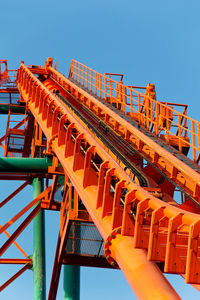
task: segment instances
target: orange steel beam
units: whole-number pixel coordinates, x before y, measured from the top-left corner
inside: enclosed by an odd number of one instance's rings
[[[95,256],[91,258],[90,256],[86,256],[73,254],[66,254],[68,255],[64,255],[63,259],[62,264],[80,266],[90,267],[101,268],[107,268],[111,269],[112,267],[104,257],[99,257]]]
[[[13,243],[17,248],[24,256],[24,257],[28,257],[28,255],[19,245],[16,241],[13,241]],[[5,230],[4,232],[8,238],[10,238],[10,234]],[[0,229],[2,227],[0,223]]]
[[[85,200],[84,202],[86,205],[86,199],[89,198],[93,199],[93,198],[97,198],[97,194],[95,195],[89,191],[89,195],[81,192],[83,184],[83,172],[80,176],[73,178],[73,173],[74,175],[77,167],[79,167],[75,165],[75,161],[70,162],[70,169],[65,167],[67,167],[67,160],[65,157],[73,154],[74,150],[76,154],[76,160],[81,158],[79,153],[80,149],[80,138],[84,138],[83,134],[80,134],[78,136],[76,144],[75,149],[73,150],[74,146],[72,145],[68,149],[71,153],[66,153],[65,147],[60,147],[57,144],[57,137],[54,135],[58,132],[53,133],[53,140],[52,137],[52,113],[53,103],[49,102],[48,105],[48,112],[46,108],[47,101],[45,104],[45,97],[48,102],[48,100],[44,93],[44,99],[38,95],[34,98],[41,101],[41,102],[37,104],[37,108],[44,106],[46,113],[46,118],[48,115],[47,124],[42,121],[46,119],[40,115],[40,119],[38,113],[34,108],[34,102],[32,107],[29,102],[29,107],[36,118],[43,131],[46,135],[48,139],[51,143],[51,150],[54,150],[63,166],[64,166],[72,181],[81,195],[81,198]],[[87,178],[85,175],[84,186],[85,186],[84,191],[86,191],[86,186],[92,184],[92,182],[89,183],[87,179],[89,177],[90,179],[94,177],[95,182],[96,180],[96,173],[90,176],[88,172],[91,172],[90,167],[91,156],[93,151],[94,151],[94,147],[90,147],[87,152],[86,156],[88,161],[86,165],[85,173],[87,174]],[[43,92],[39,90],[42,86],[42,90],[47,93],[50,101],[53,96],[53,102],[58,103],[59,107],[61,106],[61,103],[37,80],[27,68],[28,74],[28,78],[33,79],[33,87],[35,82],[37,83],[38,91],[36,92]],[[92,144],[96,144],[96,148],[99,148],[99,146],[87,132],[78,122],[78,125],[75,118],[71,114],[70,118],[74,119],[72,125],[76,123],[77,129],[78,129],[84,132],[84,135],[88,137],[88,141],[90,145]],[[61,129],[59,125],[60,133],[60,143],[66,137],[65,132],[63,132],[64,127],[65,123],[63,121],[65,121],[63,116],[62,121],[63,129]],[[25,100],[27,96],[30,99],[34,99],[29,95],[26,95],[23,91],[24,86],[23,85],[19,86],[19,87]],[[115,166],[119,173],[123,173],[129,182],[128,176],[118,166],[114,161]],[[105,162],[106,162],[112,159],[105,153],[103,154],[107,157],[104,158]],[[72,126],[69,127],[68,137],[70,138]],[[25,82],[25,77],[21,77],[27,87],[28,82]],[[60,154],[60,148],[64,148],[62,152]],[[55,106],[53,111],[57,112]],[[165,279],[160,278],[161,282]],[[53,126],[53,128],[58,128],[57,126]],[[56,122],[57,122],[57,118],[54,118]],[[156,286],[152,287],[154,289],[156,289]],[[101,229],[102,226],[97,226]],[[105,152],[102,148],[101,151]],[[55,151],[56,148],[59,151]],[[81,163],[83,169],[83,163]],[[24,76],[25,75],[19,74],[20,75]],[[41,106],[42,102],[44,104]],[[97,188],[95,192],[97,193]],[[105,233],[103,235],[105,238]],[[61,154],[62,156],[58,155]],[[57,111],[58,113],[58,108]],[[44,109],[43,112],[44,114]],[[95,210],[96,212],[96,207]]]
[[[149,161],[172,181],[178,185],[183,190],[192,197],[195,201],[200,202],[200,174],[175,156],[174,154],[170,153],[162,147],[160,145],[124,119],[117,113],[84,90],[80,88],[57,71],[51,67],[49,67],[51,78],[58,82],[61,87],[63,87],[85,105],[91,109],[93,113],[95,113],[99,116],[103,116],[103,121],[106,121],[118,135],[120,135],[134,147],[143,157]],[[114,127],[109,121],[114,120]]]
[[[32,181],[29,179],[27,180],[19,187],[12,193],[2,201],[0,203],[0,208],[3,206],[15,196],[24,188]]]
[[[41,209],[40,202],[33,210],[19,226],[14,232],[3,245],[0,249],[0,256],[8,249],[13,242],[27,226],[33,219],[38,213]]]
[[[80,218],[78,208],[78,201],[79,203],[78,195],[76,191],[68,181],[68,177],[66,175],[65,180],[63,199],[61,206],[60,215],[60,229],[58,237],[56,252],[55,256],[53,269],[50,286],[48,300],[52,300],[56,299],[57,292],[59,280],[61,269],[63,262],[66,257],[66,250],[67,242],[70,230],[70,227],[73,220],[77,220],[80,222],[88,221],[88,216],[85,218]],[[72,190],[74,191],[72,200]]]
[[[45,174],[37,173],[27,174],[26,172],[25,174],[21,173],[20,174],[18,173],[13,173],[15,174],[8,172],[10,173],[0,173],[0,180],[16,180],[25,181],[29,179],[36,178],[43,178],[47,176]]]
[[[8,81],[9,77],[8,76],[8,72],[7,61],[5,58],[4,60],[0,60],[0,86],[4,84]],[[5,68],[3,72],[1,70],[1,65],[4,64],[4,68]]]
[[[102,123],[100,119],[93,115],[89,109],[87,109],[80,104],[78,100],[72,97],[70,93],[67,93],[65,89],[61,88],[61,86],[51,79],[47,79],[44,83],[47,88],[51,91],[57,91],[56,95],[60,100],[65,102],[65,104],[70,105],[74,111],[78,113],[80,118],[82,118],[82,121],[85,120],[88,127],[88,131],[93,134],[97,134],[95,137],[98,142],[113,156],[114,156],[118,163],[123,169],[127,167],[126,163],[128,163],[130,168],[126,172],[130,174],[136,179],[133,180],[138,180],[141,185],[148,185],[148,180],[142,170],[138,171],[137,166],[135,169],[130,162],[136,158],[131,156],[136,153],[128,143],[124,144],[124,140],[122,139],[120,140],[118,135],[114,132],[110,130],[107,125]],[[125,158],[127,155],[128,152],[128,157],[126,160]]]
[[[48,296],[48,300],[54,300],[56,299],[57,291],[59,280],[61,269],[63,259],[65,250],[66,249],[67,239],[69,232],[71,221],[69,218],[70,217],[66,217],[64,228],[62,234],[60,231],[59,234],[56,251],[54,262],[53,270],[51,280],[49,292]]]
[[[23,215],[31,208],[36,204],[43,198],[46,193],[46,190],[44,194],[44,192],[42,193],[32,201],[26,206],[10,220],[4,225],[0,228],[0,234],[1,234],[7,229],[14,223]]]
[[[11,94],[15,93],[13,94],[18,94],[19,92],[17,88],[16,89],[16,85],[15,87],[5,87],[0,89],[0,94],[6,93],[10,93],[8,94],[13,93]],[[15,70],[14,70],[15,72],[17,71]],[[6,102],[5,104],[7,104]]]
[[[2,258],[4,259],[0,259],[0,264],[28,264],[26,263],[32,264],[32,259],[27,259],[29,258],[25,259],[10,259]]]
[[[6,150],[6,146],[4,145],[0,142],[0,146],[2,147],[5,152]],[[14,155],[10,152],[6,153],[11,157],[14,157]]]
[[[0,286],[0,292],[4,289],[10,284],[17,278],[26,271],[26,270],[31,268],[31,264],[29,263],[28,263],[16,273],[8,280],[3,284]]]
[[[42,209],[51,210],[59,211],[60,209],[61,204],[57,202],[53,201],[50,201],[50,199],[43,199],[41,202],[41,207]]]
[[[167,204],[145,192],[142,188],[130,181],[129,177],[95,140],[84,127],[82,123],[75,114],[60,101],[22,64],[18,74],[18,87],[29,108],[38,122],[47,138],[49,145],[49,150],[55,153],[73,184],[102,236],[106,240],[117,227],[122,228],[116,240],[128,242],[133,235],[138,236],[138,229],[147,244],[155,243],[156,233],[150,240],[148,233],[146,237],[139,219],[147,221],[152,225],[149,230],[151,234],[155,228],[155,215],[157,218],[158,210],[162,209],[163,217],[157,220],[158,225],[162,222],[162,218],[168,219],[170,226],[164,225],[170,245],[171,236],[177,236],[180,229],[183,234],[188,236],[188,247],[193,247],[193,240],[200,231],[196,224],[194,234],[192,228],[199,220],[199,215],[189,213]],[[157,290],[158,285],[165,287],[161,295],[166,295],[167,299],[173,299],[177,296],[169,284],[167,284],[161,273],[158,274],[153,262],[149,262],[152,274],[156,273],[156,278],[159,278],[159,284],[151,279],[148,273],[149,268],[143,255],[145,251],[141,249],[134,250],[134,243],[136,248],[139,246],[134,242],[132,248],[134,255],[133,262],[137,261],[137,258],[143,260],[144,276],[137,281],[138,288],[137,292],[140,297],[145,297],[143,286],[144,280],[149,289],[149,293],[154,293],[158,298],[161,292]],[[191,269],[191,265],[195,265],[199,257],[188,254],[186,263],[186,273],[190,278],[190,280],[200,280]],[[173,248],[166,249],[168,254],[165,261],[166,269],[170,270],[169,262],[173,261],[173,254],[179,247],[178,241],[183,239],[179,239],[173,244]],[[110,261],[112,264],[116,258],[116,263],[123,268],[124,260],[123,256],[115,255],[115,248],[111,248]],[[125,274],[131,285],[135,290],[135,286],[131,280],[135,275],[135,269],[129,269]],[[113,176],[117,179],[118,183],[111,194],[111,183]],[[160,248],[159,239],[154,247],[155,251]],[[182,216],[176,226],[176,214]],[[124,197],[124,206],[119,205],[121,197]],[[85,153],[81,152],[81,145],[86,145]],[[138,211],[134,211],[134,207],[138,207]],[[136,227],[134,220],[136,214]],[[98,169],[94,166],[98,164]],[[108,241],[112,246],[112,241]],[[150,210],[152,214],[148,213]],[[178,270],[172,271],[179,272]]]
[[[32,211],[18,227],[14,232],[12,235],[7,234],[8,238],[9,237],[7,241],[1,246],[0,251],[0,257],[8,248],[13,243],[15,243],[15,240],[20,234],[27,226],[37,214],[40,211],[41,207],[41,201],[44,199],[48,199],[49,196],[51,192],[52,186],[50,186],[32,201],[18,213],[9,221],[3,226],[0,227],[0,234],[4,232],[8,228],[15,222],[32,207],[37,204],[37,205]],[[39,205],[37,203],[40,201]],[[21,249],[17,248],[21,251]]]
[[[27,119],[27,117],[25,118],[19,122],[16,126],[13,127],[13,129],[17,129],[21,127]],[[5,150],[6,150],[6,146],[1,143],[5,140],[6,140],[7,135],[5,134],[4,136],[0,138],[0,146]],[[12,157],[14,157],[14,155],[10,152],[7,153],[7,154]]]
[[[121,237],[119,238],[117,237],[113,239],[110,249],[113,259],[117,261],[121,270],[123,272],[129,283],[133,288],[136,295],[139,299],[181,299],[177,294],[173,287],[169,285],[169,282],[164,280],[160,280],[162,274],[158,267],[150,262],[147,258],[145,250],[137,249],[132,249],[133,238]],[[156,293],[152,292],[152,287],[156,282],[157,288]],[[146,283],[146,277],[148,273],[149,279]],[[143,278],[143,283],[141,283],[141,278]]]
[[[145,127],[149,129],[153,124],[153,131],[158,136],[160,131],[164,131],[166,134],[167,141],[169,141],[170,135],[176,138],[176,134],[172,130],[175,125],[178,129],[179,150],[181,150],[184,143],[192,147],[193,160],[196,162],[199,155],[200,147],[200,122],[197,121],[175,110],[171,107],[162,102],[155,100],[151,93],[143,94],[134,89],[117,82],[93,70],[74,60],[72,60],[69,76],[69,78],[73,78],[77,83],[81,85],[94,94],[102,99],[108,99],[112,102],[112,98],[120,104],[119,108],[123,113],[132,116],[137,115],[138,121],[139,123],[144,125],[144,120],[146,119]],[[162,117],[165,117],[166,125],[164,127],[161,121],[160,123]],[[185,139],[188,135],[192,138],[192,143]],[[144,110],[148,102],[148,108],[144,117]],[[161,115],[164,110],[166,112],[165,116]],[[174,116],[172,120],[170,116]],[[176,121],[173,119],[176,118]]]
[[[27,117],[26,118],[20,121],[17,125],[13,127],[13,129],[17,129],[21,127],[24,123],[26,121]],[[4,136],[0,138],[0,143],[1,143],[6,139],[6,135],[4,135]]]
[[[0,233],[4,233],[8,236],[8,240],[1,246],[0,251],[0,257],[5,252],[12,243],[20,250],[25,257],[28,257],[24,250],[17,244],[15,240],[27,226],[33,219],[43,206],[43,208],[48,208],[50,201],[50,196],[52,192],[53,186],[52,184],[36,198],[23,209],[19,213],[3,226],[0,225]],[[0,264],[25,264],[25,266],[21,269],[14,275],[2,285],[0,287],[0,292],[4,289],[18,277],[27,269],[32,267],[32,260],[28,258],[24,259],[12,259],[0,258]],[[28,210],[36,204],[37,205],[32,211],[11,235],[4,229],[8,228],[11,225],[23,215]],[[23,188],[27,185],[30,180],[27,180],[24,184],[17,189],[12,195],[13,196]],[[60,204],[52,202],[51,205],[51,209],[59,210]],[[36,203],[42,201],[38,204]]]

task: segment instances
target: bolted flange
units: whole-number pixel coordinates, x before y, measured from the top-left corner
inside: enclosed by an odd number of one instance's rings
[[[121,233],[121,227],[120,227],[116,229],[108,236],[108,237],[105,242],[104,246],[104,250],[105,256],[107,260],[110,264],[112,267],[116,267],[117,265],[115,261],[110,254],[111,254],[110,247],[112,244],[112,240],[116,238],[116,235]]]

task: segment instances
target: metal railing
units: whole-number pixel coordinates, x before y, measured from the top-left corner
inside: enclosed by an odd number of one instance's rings
[[[101,74],[82,64],[74,60],[72,60],[69,77],[74,80],[85,88],[91,93],[100,99],[108,102],[122,113],[134,120],[159,137],[163,138],[169,143],[176,146],[182,153],[184,149],[190,148],[192,158],[195,163],[199,163],[200,159],[200,122],[197,121],[187,116],[187,105],[158,101],[147,94],[149,93],[144,94],[131,87],[124,85],[121,81],[119,82],[115,81],[109,77]]]
[[[0,81],[0,87],[1,89],[8,88],[16,88],[17,71],[18,70],[8,70],[8,77],[6,78],[3,79],[5,80]]]
[[[9,78],[8,82],[11,86],[16,87],[17,72],[17,70],[8,70],[8,74]]]

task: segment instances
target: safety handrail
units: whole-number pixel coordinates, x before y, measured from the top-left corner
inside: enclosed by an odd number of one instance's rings
[[[200,231],[199,215],[180,209],[149,194],[143,188],[131,181],[129,177],[114,159],[107,152],[90,133],[74,112],[70,110],[22,63],[18,73],[18,87],[27,105],[40,125],[47,138],[49,146],[48,151],[55,153],[70,179],[76,187],[77,191],[104,239],[110,247],[104,250],[111,254],[106,257],[111,264],[116,261],[123,270],[128,268],[127,255],[118,245],[123,245],[123,249],[131,249],[132,257],[136,260],[134,248],[146,249],[145,258],[147,253],[150,260],[165,262],[165,272],[186,274],[186,281],[192,283],[200,283],[199,268],[199,254],[198,247]],[[134,272],[130,269],[126,270],[127,277],[133,278]],[[166,255],[161,257],[164,240]],[[114,238],[120,242],[116,244],[109,242]],[[98,168],[93,165],[96,156],[98,163]],[[184,254],[184,262],[180,261],[180,255]],[[82,151],[81,143],[87,147]],[[111,248],[116,245],[116,249]],[[160,253],[159,259],[156,257]],[[60,73],[60,81],[62,76]]]
[[[123,113],[133,119],[137,120],[139,123],[158,136],[163,135],[166,141],[170,143],[170,140],[176,140],[180,151],[185,147],[187,148],[191,147],[191,154],[194,162],[199,163],[200,159],[200,123],[186,115],[186,108],[182,113],[174,109],[173,105],[167,104],[152,98],[151,96],[139,92],[131,87],[125,85],[97,72],[75,60],[72,60],[69,76],[71,78],[84,87],[99,98],[108,102]]]
[[[34,76],[26,66],[22,62],[18,75],[18,86],[20,86],[22,91],[26,92],[30,99],[35,102],[36,95],[36,91],[37,87],[39,87],[43,96],[46,100],[44,106],[46,110],[46,106],[53,108],[51,104],[52,102],[55,108],[50,110],[53,115],[59,109],[64,112],[70,117],[70,113],[56,98],[38,79]],[[157,209],[164,203],[159,199],[149,195],[145,190],[131,181],[127,180],[126,193],[133,191],[137,192],[137,200],[142,201],[147,197],[151,205],[152,209]],[[184,211],[174,206],[168,205],[170,204],[165,203],[167,215],[170,219],[176,213],[181,213],[179,212],[185,213],[184,220],[185,224],[189,225],[195,221],[199,220],[199,215],[192,213]],[[118,170],[118,164],[109,156],[108,160],[108,154],[101,149],[101,155],[99,151],[96,146],[96,150],[95,150],[102,159],[102,161],[112,161],[114,165],[109,168],[115,168],[115,176],[119,177],[119,182],[120,182],[128,178],[126,173],[120,168]],[[47,116],[55,122],[60,122],[60,118],[58,119],[49,116],[46,111]],[[105,157],[102,156],[104,152]],[[58,148],[58,153],[60,150]],[[29,83],[32,82],[32,85]],[[78,119],[78,116],[75,117]],[[53,124],[50,125],[53,127]],[[93,138],[89,137],[93,140]],[[61,133],[58,134],[61,135]],[[97,171],[100,172],[100,170]]]
[[[8,70],[9,79],[9,83],[14,84],[12,85],[16,85],[17,74],[17,70],[11,69]]]

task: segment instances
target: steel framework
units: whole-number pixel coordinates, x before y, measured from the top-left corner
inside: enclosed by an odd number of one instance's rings
[[[31,182],[34,188],[34,199],[0,228],[0,234],[5,233],[8,238],[0,248],[1,264],[24,264],[20,270],[0,286],[1,291],[28,269],[34,268],[34,299],[45,299],[45,288],[44,221],[43,210],[60,211],[60,226],[50,286],[47,299],[56,299],[57,291],[62,265],[65,264],[66,291],[72,294],[73,299],[79,299],[80,266],[91,266],[121,269],[135,293],[139,299],[150,299],[152,294],[157,299],[180,299],[177,293],[165,278],[163,273],[179,274],[184,277],[186,282],[199,289],[200,279],[200,252],[199,248],[200,220],[199,216],[200,210],[200,123],[187,115],[187,105],[157,101],[155,87],[151,82],[145,87],[128,86],[123,84],[123,74],[106,73],[103,75],[72,59],[68,79],[57,71],[57,65],[53,68],[53,58],[48,58],[44,67],[32,65],[26,66],[23,61],[18,70],[8,70],[6,60],[0,60],[0,66],[4,66],[4,71],[0,73],[0,113],[8,115],[6,133],[0,140],[0,145],[4,150],[4,157],[0,159],[0,179],[9,180],[24,180],[22,185],[0,202],[0,208],[5,205]],[[34,256],[30,258],[15,240],[34,218]],[[20,259],[2,257],[13,242],[26,258]],[[29,212],[11,236],[7,231],[9,227]],[[72,290],[72,280],[77,288]],[[55,197],[59,193],[60,201]],[[179,190],[179,197],[175,196]]]

